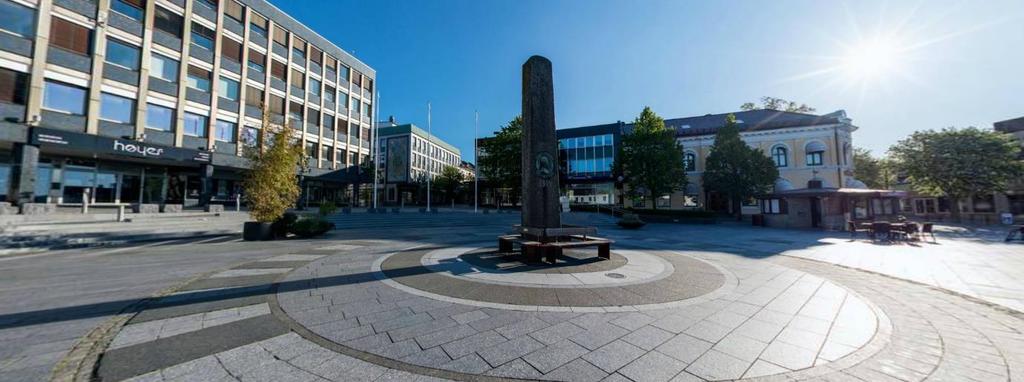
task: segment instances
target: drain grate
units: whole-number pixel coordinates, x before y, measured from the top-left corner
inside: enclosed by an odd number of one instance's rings
[[[618,273],[606,273],[605,276],[610,278],[617,279],[622,279],[626,278],[626,276],[622,274]]]

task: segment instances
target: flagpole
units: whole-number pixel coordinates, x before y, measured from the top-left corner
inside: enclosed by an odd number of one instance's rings
[[[474,162],[476,162],[474,165],[474,213],[478,212],[478,168],[479,166],[477,141],[478,139],[479,117],[478,111],[474,111],[475,117],[474,142]]]
[[[379,102],[380,99],[379,90],[375,95],[376,100],[374,102],[374,111],[376,115],[370,117],[374,119],[371,124],[373,128],[371,134],[372,144],[371,148],[374,162],[373,205],[374,210],[378,207],[378,191],[379,155],[379,143],[377,139],[378,134],[377,129],[379,128],[378,124],[380,107]]]
[[[432,173],[431,173],[433,166],[431,134],[431,104],[428,100],[428,123],[427,156],[427,213],[431,212],[431,183]]]

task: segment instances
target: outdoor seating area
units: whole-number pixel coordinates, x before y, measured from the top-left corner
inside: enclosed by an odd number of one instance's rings
[[[931,242],[935,242],[935,237],[933,232],[934,224],[929,222],[923,223],[919,223],[911,221],[899,221],[895,222],[883,221],[848,221],[847,225],[847,229],[851,234],[851,238],[856,238],[859,232],[863,232],[873,241],[884,241],[888,242],[899,241],[919,241],[931,238]]]

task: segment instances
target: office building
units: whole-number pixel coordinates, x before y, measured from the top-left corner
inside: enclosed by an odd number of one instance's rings
[[[445,167],[449,166],[459,169],[462,162],[461,151],[457,148],[425,130],[413,124],[398,124],[393,117],[387,121],[378,123],[377,137],[379,148],[379,161],[380,175],[378,182],[386,203],[412,202],[419,199],[417,193],[421,184],[425,183],[428,177],[432,179],[440,175]]]
[[[311,161],[302,174],[307,200],[354,203],[370,194],[355,187],[366,179],[356,167],[369,159],[371,119],[374,106],[375,70],[267,2],[259,0],[0,0],[0,81],[0,196],[16,204],[39,203],[75,206],[86,197],[93,203],[122,203],[190,206],[233,201],[247,165],[242,151],[257,144],[264,106],[274,124],[289,123]]]

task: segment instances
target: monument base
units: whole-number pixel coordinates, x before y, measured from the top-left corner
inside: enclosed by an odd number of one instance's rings
[[[613,240],[592,236],[597,233],[596,227],[585,227],[571,226],[556,228],[540,228],[515,226],[519,234],[498,236],[498,246],[499,252],[510,253],[514,251],[514,244],[518,243],[525,258],[531,262],[538,262],[543,261],[554,264],[565,248],[598,247],[598,256],[604,259],[610,259],[610,245],[614,243]]]

